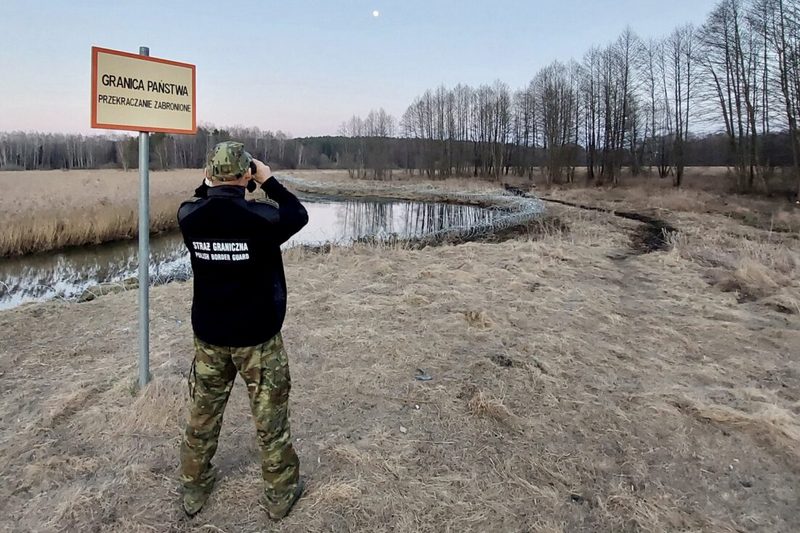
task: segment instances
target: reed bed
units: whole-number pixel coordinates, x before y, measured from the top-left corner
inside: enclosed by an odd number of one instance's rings
[[[138,173],[113,170],[94,170],[90,171],[46,171],[0,172],[0,184],[5,192],[0,198],[0,220],[3,230],[0,234],[0,256],[18,255],[74,246],[133,238],[138,234]],[[151,173],[151,233],[177,228],[176,212],[181,202],[190,197],[203,178],[201,172],[196,170]]]

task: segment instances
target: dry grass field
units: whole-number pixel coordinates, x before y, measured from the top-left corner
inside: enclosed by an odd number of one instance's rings
[[[0,171],[0,185],[6,193],[0,198],[0,257],[26,254],[79,245],[93,244],[136,237],[138,227],[138,171],[89,170],[85,171],[32,171],[22,172]],[[800,216],[789,202],[739,196],[725,192],[730,182],[723,167],[688,168],[685,189],[676,192],[671,186],[671,181],[652,178],[627,178],[623,180],[624,186],[616,189],[582,187],[580,183],[562,190],[564,197],[591,200],[600,205],[632,203],[649,207],[668,207],[680,210],[718,212],[740,218],[743,222],[763,225],[774,221],[774,229],[800,231]],[[151,232],[169,231],[177,227],[176,212],[180,202],[189,197],[201,180],[202,170],[177,170],[164,172],[151,172]],[[328,170],[283,171],[299,178],[325,182],[335,191],[337,184],[351,184],[346,171]],[[490,183],[468,179],[436,180],[436,185],[444,190],[483,191],[494,186]],[[395,180],[404,183],[430,183],[421,176],[395,172]],[[530,185],[526,179],[504,177],[503,182],[523,187]],[[535,182],[543,181],[540,175]]]
[[[67,246],[98,243],[135,237],[138,226],[138,172],[115,170],[0,172],[0,185],[5,193],[0,198],[0,257],[61,248]],[[178,205],[192,193],[202,180],[202,173],[198,169],[151,173],[151,231],[161,231],[177,227],[176,214]]]
[[[635,191],[624,207],[654,211],[680,229],[668,251],[643,254],[630,245],[638,224],[606,214],[553,205],[548,215],[562,221],[499,243],[471,243],[414,250],[360,245],[315,255],[296,249],[285,254],[290,307],[284,332],[294,383],[291,399],[293,428],[308,491],[290,517],[278,524],[269,523],[257,503],[261,479],[255,438],[243,386],[238,382],[229,404],[216,462],[223,476],[206,508],[194,519],[185,519],[178,503],[177,456],[187,397],[186,377],[192,359],[189,317],[191,281],[152,289],[152,384],[139,394],[133,390],[136,353],[136,294],[130,291],[82,304],[51,302],[0,312],[0,529],[7,531],[200,532],[310,531],[407,532],[639,531],[790,532],[800,531],[800,247],[796,233],[772,231],[705,206],[704,197],[657,200]],[[554,191],[545,194],[590,203],[600,192]],[[427,382],[414,380],[419,368],[434,378]]]

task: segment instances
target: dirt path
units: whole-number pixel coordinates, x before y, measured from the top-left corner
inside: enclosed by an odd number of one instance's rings
[[[238,383],[228,409],[217,460],[223,476],[207,508],[192,521],[182,517],[176,480],[177,453],[186,399],[185,376],[191,360],[190,282],[157,287],[152,292],[152,358],[154,381],[141,396],[133,395],[136,305],[134,292],[112,295],[83,304],[49,303],[0,312],[0,498],[4,503],[0,529],[12,531],[666,531],[796,531],[800,529],[800,315],[790,307],[799,298],[797,241],[784,242],[720,216],[677,214],[670,221],[682,230],[672,251],[628,255],[634,222],[564,207],[555,212],[570,229],[493,244],[477,243],[412,250],[361,246],[320,254],[288,253],[286,264],[291,303],[285,333],[293,372],[292,418],[308,492],[289,519],[273,527],[258,507],[259,476],[255,439],[243,388]],[[434,377],[429,383],[414,380],[418,368]]]

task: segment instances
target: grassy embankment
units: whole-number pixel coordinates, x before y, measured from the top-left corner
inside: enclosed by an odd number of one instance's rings
[[[274,531],[739,531],[800,531],[800,282],[800,245],[795,234],[772,232],[715,212],[703,198],[673,196],[674,205],[655,205],[652,197],[615,191],[628,210],[651,210],[681,229],[669,251],[639,255],[629,239],[637,224],[608,215],[555,206],[550,211],[565,223],[559,231],[550,226],[498,244],[472,243],[415,250],[360,245],[315,255],[296,250],[285,254],[291,306],[284,332],[293,372],[292,412],[295,438],[309,489],[293,514]],[[259,531],[269,526],[257,504],[260,474],[252,425],[242,383],[233,389],[216,462],[223,474],[206,509],[192,521],[181,515],[176,479],[177,453],[187,396],[185,379],[192,356],[189,320],[191,281],[152,289],[152,384],[140,395],[130,394],[136,361],[136,294],[124,293],[81,304],[51,302],[0,312],[0,499],[5,503],[0,528],[15,531]],[[418,367],[434,377],[429,383],[414,380]],[[560,197],[593,195],[562,190]]]

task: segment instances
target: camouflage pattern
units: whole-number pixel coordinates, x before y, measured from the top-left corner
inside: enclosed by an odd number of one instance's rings
[[[211,177],[219,181],[234,181],[240,178],[246,173],[253,158],[249,153],[245,151],[242,143],[231,141],[226,141],[217,144],[208,156],[207,168]]]
[[[197,512],[207,498],[213,487],[215,476],[211,461],[216,451],[225,407],[237,373],[244,379],[247,388],[261,452],[262,475],[264,482],[263,503],[272,518],[285,516],[299,495],[299,461],[291,442],[288,402],[291,383],[287,356],[280,332],[264,344],[243,348],[214,346],[195,338],[195,357],[189,379],[191,403],[190,413],[181,448],[181,481],[184,487],[184,509],[191,515]]]

